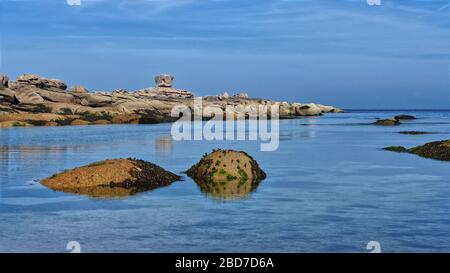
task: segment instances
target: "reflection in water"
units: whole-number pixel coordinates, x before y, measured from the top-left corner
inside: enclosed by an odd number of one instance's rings
[[[164,154],[171,153],[173,149],[173,140],[171,136],[163,136],[156,139],[155,140],[155,151],[160,154]]]
[[[239,180],[225,181],[218,182],[209,180],[210,181],[197,179],[195,181],[203,193],[212,198],[217,199],[223,200],[230,199],[242,199],[248,197],[259,185],[261,181],[257,182],[240,183]]]
[[[162,186],[146,187],[129,187],[107,186],[103,185],[103,186],[90,187],[68,188],[61,189],[58,191],[80,195],[87,195],[95,199],[119,199],[126,198],[130,196],[135,195],[139,193],[151,191],[161,187]]]

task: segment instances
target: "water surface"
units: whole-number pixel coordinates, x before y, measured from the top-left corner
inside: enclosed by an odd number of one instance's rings
[[[397,127],[381,127],[369,125],[376,118],[386,118],[406,111],[349,111],[348,113],[281,121],[280,148],[274,152],[260,152],[260,142],[240,141],[225,142],[189,141],[173,142],[170,136],[171,124],[16,128],[0,129],[0,252],[67,252],[66,245],[69,241],[79,241],[84,252],[366,252],[366,243],[373,240],[379,241],[383,252],[450,252],[450,163],[426,159],[413,155],[388,152],[379,149],[386,146],[399,145],[410,147],[436,140],[450,139],[450,111],[407,111],[420,118]],[[201,191],[195,182],[183,174],[184,181],[175,183],[171,186],[121,199],[98,199],[52,191],[40,185],[37,181],[58,172],[108,158],[134,157],[150,161],[179,174],[198,161],[205,152],[209,152],[215,148],[228,148],[246,151],[254,157],[268,176],[248,198],[233,200],[217,200]],[[436,132],[428,135],[401,135],[396,132],[409,130]]]

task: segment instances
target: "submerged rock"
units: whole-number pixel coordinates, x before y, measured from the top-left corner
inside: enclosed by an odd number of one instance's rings
[[[393,146],[384,148],[385,150],[397,152],[403,152],[415,154],[424,157],[439,160],[446,161],[450,161],[450,140],[444,140],[442,141],[437,141],[428,143],[424,145],[415,147],[408,149],[404,147],[400,146]]]
[[[374,122],[375,125],[386,126],[394,126],[399,125],[401,124],[399,120],[395,119],[380,119],[382,120],[378,120]]]
[[[181,177],[165,170],[157,165],[145,161],[134,159],[113,159],[98,162],[85,166],[77,168],[54,175],[41,181],[41,184],[54,190],[79,194],[86,194],[95,197],[116,197],[132,195],[141,192],[155,189],[161,187],[167,186],[176,181],[180,180]]]
[[[416,135],[433,134],[434,133],[422,131],[400,131],[399,134],[403,134]]]
[[[187,171],[187,175],[194,179],[199,186],[204,192],[213,197],[219,199],[242,198],[248,196],[248,194],[255,190],[261,181],[266,178],[265,172],[261,170],[256,161],[246,153],[241,151],[227,150],[215,150],[211,153],[206,155],[196,164]]]
[[[411,115],[398,115],[394,117],[394,119],[399,120],[413,120],[417,118]]]

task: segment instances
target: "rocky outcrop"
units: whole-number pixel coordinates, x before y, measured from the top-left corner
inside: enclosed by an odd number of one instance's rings
[[[60,125],[81,124],[77,119],[86,121],[86,124],[94,124],[102,122],[119,123],[150,123],[169,122],[177,120],[171,114],[173,108],[178,105],[186,105],[193,111],[194,107],[193,93],[173,87],[173,77],[169,75],[160,75],[155,78],[156,87],[146,88],[135,91],[129,91],[121,89],[110,92],[90,92],[83,86],[72,86],[67,92],[65,83],[60,80],[46,78],[33,74],[25,74],[20,76],[14,81],[9,81],[7,76],[1,76],[0,101],[0,106],[10,112],[16,112],[26,114],[48,113],[64,115],[65,119],[57,122],[53,120],[43,120],[39,122],[33,121],[35,125],[56,124]],[[270,115],[270,106],[279,106],[279,118],[289,118],[301,116],[315,116],[331,112],[341,112],[339,108],[311,103],[307,104],[282,102],[250,98],[247,93],[237,93],[231,97],[226,91],[223,95],[204,97],[203,102],[204,109],[208,106],[218,107],[224,111],[230,106],[235,108],[235,117],[250,117],[245,111],[247,107],[254,109],[262,105],[268,107]],[[200,112],[203,118],[208,119],[211,115],[204,112]]]
[[[234,98],[243,99],[249,99],[249,95],[246,93],[238,93],[233,96]]]
[[[73,93],[87,93],[89,92],[85,87],[81,86],[71,86],[70,88],[70,92]]]
[[[33,74],[24,74],[19,76],[15,81],[19,84],[29,85],[33,85],[39,88],[46,89],[66,90],[67,86],[63,81],[55,79],[51,79],[40,77],[39,75]]]
[[[176,181],[180,180],[180,176],[173,174],[154,164],[144,161],[130,158],[128,159],[115,159],[98,162],[85,166],[60,173],[42,180],[41,184],[54,190],[78,194],[86,194],[95,197],[117,197],[131,195],[136,193],[155,189],[161,187],[167,186]]]
[[[166,74],[161,74],[163,75],[159,75],[155,76],[155,82],[157,87],[171,88],[173,85],[173,81],[174,77],[170,75]]]
[[[422,135],[429,134],[433,134],[433,132],[417,131],[400,131],[399,134],[415,135]]]
[[[157,87],[155,90],[156,95],[164,96],[174,98],[178,98],[189,99],[194,97],[195,96],[191,93],[185,90],[178,89],[166,87]]]
[[[9,103],[13,103],[14,101],[14,95],[15,95],[13,91],[8,88],[0,88],[0,100],[2,100]]]
[[[113,100],[111,95],[96,94],[88,93],[79,93],[77,94],[73,93],[72,95],[74,96],[78,104],[80,104],[84,106],[95,107],[101,107],[108,106],[112,105]]]
[[[21,88],[14,91],[14,99],[18,102],[22,104],[40,104],[44,103],[44,98],[42,97],[37,93],[35,88],[29,86],[25,86]]]
[[[398,115],[394,117],[394,119],[399,120],[414,120],[417,118],[411,115],[406,115],[402,114],[404,115]]]
[[[42,89],[38,88],[35,88],[34,91],[36,93],[46,100],[52,102],[71,103],[75,103],[75,98],[71,94],[64,92],[55,92]]]
[[[374,122],[375,125],[384,126],[394,126],[399,125],[401,124],[399,120],[395,119],[380,119],[382,120],[378,120]]]
[[[444,161],[450,161],[450,140],[445,140],[441,141],[437,141],[428,143],[424,145],[411,148],[408,149],[404,147],[400,146],[394,146],[383,148],[386,150],[396,152],[401,152],[410,153],[418,155],[422,157],[434,159]]]
[[[187,175],[194,179],[203,191],[212,197],[221,199],[236,198],[241,198],[246,196],[255,189],[261,181],[266,178],[265,172],[261,170],[257,162],[250,156],[246,153],[241,151],[227,150],[216,150],[211,153],[206,155],[196,164],[187,171]]]
[[[0,75],[0,89],[5,88],[9,87],[8,86],[9,78],[5,75]]]

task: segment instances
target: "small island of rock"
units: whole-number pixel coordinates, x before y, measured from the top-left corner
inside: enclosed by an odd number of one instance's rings
[[[41,184],[54,190],[78,194],[85,194],[94,197],[120,197],[132,195],[141,192],[155,189],[161,187],[167,186],[176,181],[180,180],[181,177],[165,170],[157,165],[142,160],[130,159],[116,159],[101,161],[67,171],[56,174],[41,181]]]
[[[246,153],[241,151],[227,150],[215,150],[211,153],[206,155],[196,164],[187,171],[188,176],[192,177],[203,191],[214,198],[220,199],[241,198],[246,196],[254,190],[262,180],[266,178],[265,172],[261,170],[257,162],[250,156]]]
[[[384,148],[386,150],[396,152],[402,152],[415,154],[423,157],[428,158],[445,161],[450,161],[450,140],[445,140],[441,141],[437,141],[428,143],[424,145],[411,148],[408,149],[402,146],[392,146]]]

